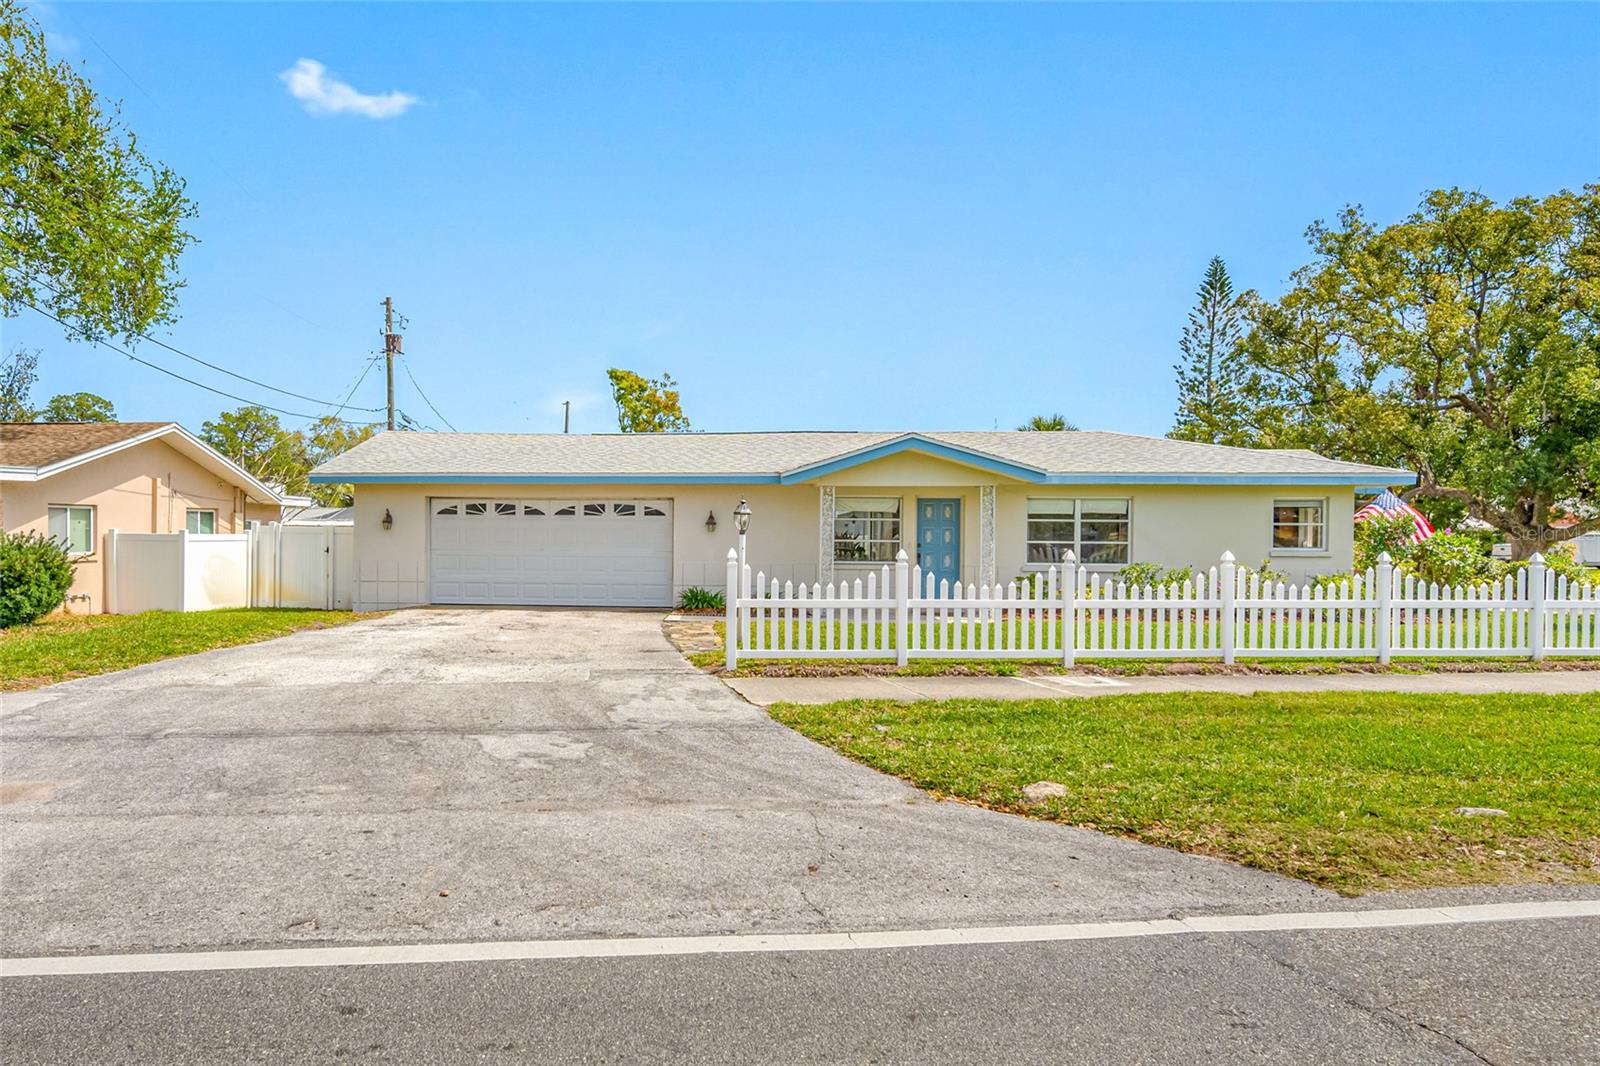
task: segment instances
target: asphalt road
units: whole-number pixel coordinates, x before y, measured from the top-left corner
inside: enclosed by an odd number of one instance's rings
[[[1578,1064],[1600,1060],[1600,996],[1593,979],[1593,960],[1600,955],[1600,923],[1592,920],[1354,932],[1277,933],[882,951],[367,967],[5,980],[0,1032],[6,1061],[21,1066],[49,1063],[421,1062],[436,1063],[1125,1063]]]
[[[11,957],[277,947],[892,929],[1422,905],[1425,901],[1596,894],[1588,890],[1395,895],[1352,902],[1257,870],[940,802],[810,744],[680,660],[648,612],[420,611],[0,698],[0,955]],[[0,978],[0,1062],[460,1061],[1600,1062],[1592,974],[1600,919],[1424,929],[1277,933],[863,951]]]

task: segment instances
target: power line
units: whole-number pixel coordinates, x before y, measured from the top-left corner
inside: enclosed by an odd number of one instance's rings
[[[136,334],[142,338],[156,345],[206,367],[269,390],[298,399],[327,406],[333,406],[333,402],[279,388],[235,372],[183,351],[156,338],[143,334]],[[382,409],[374,407],[355,407],[349,409],[370,412],[375,412]],[[341,408],[348,405],[342,403]]]
[[[453,432],[459,432],[442,414],[423,391],[410,370],[407,361],[402,361],[402,365],[406,372],[408,378],[433,413]]]
[[[25,305],[41,315],[54,321],[70,331],[77,332],[83,340],[108,348],[123,355],[135,362],[206,391],[252,406],[296,418],[316,419],[321,416],[286,410],[261,403],[210,386],[138,357],[117,344],[88,336],[82,329],[27,301],[23,301]]]
[[[334,410],[333,417],[337,418],[341,414],[376,362],[377,356],[370,356],[363,370],[347,394],[344,401]],[[358,408],[356,410],[368,410]]]
[[[231,370],[189,353],[155,337],[133,330],[134,335],[182,357],[226,375],[262,388],[298,399],[325,406],[335,406],[334,402],[280,388]],[[28,280],[43,286],[59,296],[61,291],[42,279],[16,270]],[[374,407],[355,407],[349,409],[366,412],[375,412],[383,409]],[[68,327],[77,329],[81,336],[87,336],[81,327]],[[348,406],[348,397],[346,403],[338,406],[342,409]],[[40,310],[35,305],[29,304],[36,310]]]

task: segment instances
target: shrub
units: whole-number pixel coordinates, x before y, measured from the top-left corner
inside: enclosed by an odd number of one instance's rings
[[[1253,569],[1243,565],[1238,566],[1239,572],[1247,576],[1253,573],[1257,575],[1262,587],[1276,584],[1289,582],[1289,576],[1286,572],[1273,568],[1270,558],[1263,559],[1258,567]]]
[[[1180,585],[1192,578],[1194,572],[1188,567],[1162,568],[1159,564],[1143,562],[1127,564],[1118,572],[1117,579],[1131,587],[1160,587]]]
[[[1354,533],[1354,557],[1355,569],[1362,572],[1377,567],[1379,555],[1387,550],[1396,566],[1411,556],[1416,546],[1411,541],[1415,528],[1414,519],[1404,514],[1391,518],[1379,514],[1355,524]]]
[[[1445,530],[1416,545],[1408,545],[1404,557],[1397,559],[1397,571],[1406,574],[1414,574],[1420,581],[1447,586],[1464,585],[1489,580],[1492,575],[1492,562],[1480,538],[1472,534]]]
[[[726,606],[724,593],[699,587],[687,587],[680,595],[677,606],[681,610],[723,610]]]
[[[9,534],[0,531],[0,628],[30,623],[62,605],[73,579],[74,566],[65,545],[35,533]]]
[[[1127,565],[1117,572],[1117,580],[1129,586],[1140,587],[1158,584],[1163,569],[1158,564],[1147,562],[1135,562]]]

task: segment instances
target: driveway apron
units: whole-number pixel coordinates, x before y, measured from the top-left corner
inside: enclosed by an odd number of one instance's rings
[[[1330,906],[1334,897],[1296,882],[1216,861],[937,800],[804,740],[684,661],[665,641],[653,611],[420,610],[0,697],[0,833],[4,955],[325,942],[385,942],[860,929],[1030,923]]]

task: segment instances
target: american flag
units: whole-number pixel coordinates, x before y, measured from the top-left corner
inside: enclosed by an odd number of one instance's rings
[[[1392,519],[1405,515],[1410,516],[1413,522],[1412,543],[1419,544],[1434,535],[1435,531],[1426,518],[1415,508],[1404,501],[1391,490],[1386,489],[1354,514],[1354,521],[1358,523],[1379,516]]]

